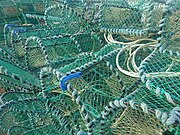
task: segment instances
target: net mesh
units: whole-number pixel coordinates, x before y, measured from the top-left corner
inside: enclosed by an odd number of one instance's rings
[[[179,135],[180,111],[180,74],[179,23],[180,4],[179,0],[80,0],[7,0],[9,1],[1,0],[0,5],[1,9],[0,14],[0,90],[0,134],[17,135],[29,135],[36,134],[43,135],[47,134],[58,135],[99,135],[141,135],[165,135],[170,134],[175,135]]]
[[[150,135],[156,134],[157,135],[161,134],[162,130],[164,130],[164,127],[159,123],[157,119],[152,116],[143,113],[143,112],[135,110],[131,110],[127,108],[128,109],[126,109],[120,113],[118,113],[114,119],[115,119],[113,125],[112,123],[111,128],[112,134],[130,134],[139,135],[143,133],[143,134],[147,134],[148,133]],[[138,117],[141,116],[140,118]]]

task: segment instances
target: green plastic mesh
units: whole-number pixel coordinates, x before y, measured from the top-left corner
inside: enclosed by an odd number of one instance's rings
[[[155,1],[137,0],[132,0],[122,1],[124,0],[120,1],[107,2],[103,2],[102,19],[100,25],[102,31],[109,32],[115,34],[126,35],[126,36],[130,35],[132,38],[133,36],[140,37],[145,37],[149,36],[156,35],[158,30],[159,30],[158,26],[159,22],[163,16],[163,13],[164,3],[160,3]],[[124,39],[122,37],[121,41]]]
[[[45,7],[46,6],[53,4],[55,2],[48,2],[48,3],[44,0],[32,1],[18,0],[12,1],[14,0],[4,0],[0,1],[0,6],[2,10],[1,9],[0,26],[1,31],[0,33],[0,37],[3,42],[3,26],[8,23],[19,24],[30,23],[37,24],[42,23],[41,20],[40,20],[33,18],[26,18],[25,15],[27,13],[40,14],[42,15],[44,13]]]
[[[159,95],[161,95],[161,94],[166,96],[168,101],[170,101],[168,94],[172,95],[172,99],[178,102],[179,102],[179,96],[178,92],[180,87],[179,82],[179,74],[180,68],[179,64],[180,64],[177,58],[174,58],[169,55],[165,54],[156,53],[153,57],[154,58],[147,63],[148,64],[143,64],[145,68],[145,76],[147,76],[146,86],[150,89],[154,91]]]
[[[160,50],[168,49],[166,50],[178,51],[178,52],[180,51],[178,46],[179,40],[180,42],[179,30],[180,26],[179,21],[179,14],[180,10],[178,4],[179,6],[179,1],[174,1],[168,5],[170,11],[169,11],[170,13],[166,12],[168,13],[165,12],[165,14],[162,20],[162,28],[160,32],[159,32],[161,35],[160,41],[162,42],[160,42],[162,45],[162,49]]]
[[[164,130],[164,127],[160,124],[158,120],[152,116],[148,114],[145,114],[141,111],[136,110],[132,110],[128,108],[125,109],[125,110],[118,112],[114,118],[113,122],[114,123],[110,125],[112,134],[119,135],[127,134],[132,135],[138,135],[143,134],[154,135],[154,134],[159,135],[161,134],[162,130]],[[142,117],[139,117],[140,116]]]
[[[123,26],[121,27],[125,29],[128,28],[138,28],[142,27],[142,24],[140,23],[141,17],[141,12],[138,8],[143,4],[143,1],[137,1],[137,6],[136,3],[131,3],[131,1],[118,1],[120,2],[116,2],[116,4],[112,3],[113,4],[106,2],[108,3],[105,3],[104,11],[103,15],[103,19],[104,19],[103,23],[107,25],[107,27],[112,28],[121,28],[118,26]],[[111,23],[114,21],[116,23]]]
[[[180,77],[179,22],[180,4],[179,0],[80,0],[1,0],[0,5],[1,9],[0,14],[0,108],[0,134],[5,135],[86,135],[166,135],[180,135],[180,115]]]

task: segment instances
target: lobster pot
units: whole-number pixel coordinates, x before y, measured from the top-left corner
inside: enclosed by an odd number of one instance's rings
[[[0,88],[4,89],[6,91],[17,91],[19,92],[32,91],[31,85],[27,84],[24,84],[18,80],[16,80],[10,76],[2,75],[1,75],[0,79],[1,81]]]
[[[1,45],[4,45],[3,38],[3,34],[4,28],[3,30],[4,25],[10,22],[14,24],[20,24],[22,23],[21,14],[21,13],[16,4],[16,3],[10,0],[6,0],[8,1],[1,1],[0,4],[1,9],[0,14],[0,33]]]
[[[54,133],[55,134],[68,134],[70,131],[71,135],[73,133],[70,128],[72,128],[67,120],[64,115],[63,111],[57,110],[61,108],[59,107],[60,108],[54,106],[53,102],[45,100],[44,101],[42,97],[36,98],[31,94],[30,93],[10,92],[1,96],[1,100],[3,101],[7,101],[8,103],[5,107],[1,109],[1,121],[3,124],[3,130],[9,131],[7,132],[11,134],[17,133],[18,134],[24,133],[27,134],[37,133],[48,134]],[[65,122],[61,125],[57,122],[60,121]],[[14,99],[12,100],[7,98],[14,97]],[[11,102],[8,102],[9,99]],[[32,121],[34,121],[33,123],[32,125]],[[44,124],[46,125],[44,128]]]
[[[44,17],[45,15],[45,20],[47,24],[55,25],[59,25],[64,27],[69,33],[75,33],[85,30],[87,29],[85,29],[88,25],[86,20],[82,18],[82,16],[75,11],[71,7],[61,4],[55,4],[55,5],[48,7],[45,12]]]
[[[97,34],[92,31],[86,31],[82,33],[76,34],[69,34],[71,33],[67,28],[69,27],[65,27],[60,25],[41,25],[43,26],[37,25],[26,25],[20,26],[16,25],[14,26],[9,25],[5,26],[5,34],[4,36],[6,43],[7,46],[12,49],[12,53],[18,57],[22,57],[23,55],[23,46],[25,43],[26,39],[30,37],[31,36],[37,36],[37,34],[39,38],[44,38],[49,36],[49,38],[58,38],[52,36],[58,36],[62,34],[68,35],[66,36],[73,38],[73,39],[75,43],[79,48],[81,51],[85,52],[87,51],[82,49],[86,48],[82,45],[83,44],[86,43],[84,42],[91,43],[88,51],[89,51],[92,45],[93,45],[92,51],[99,51],[97,50],[101,47],[98,46],[103,46],[104,42],[100,39],[99,34]],[[83,46],[80,48],[80,45],[78,45],[80,44]],[[90,38],[87,38],[88,36]],[[86,37],[86,40],[83,39],[85,39]],[[78,43],[79,41],[80,43]]]
[[[80,52],[91,52],[93,53],[98,51],[105,45],[99,40],[99,36],[96,33],[92,32],[83,32],[85,33],[72,35],[73,40],[78,42],[75,43],[79,49]]]
[[[20,62],[19,59],[15,58],[12,54],[8,53],[11,51],[9,50],[4,49],[6,48],[2,49],[4,48],[0,48],[0,59],[7,62],[11,64],[13,64],[22,68],[25,67],[22,65],[24,64]]]
[[[85,17],[86,18],[92,16],[93,16],[93,14],[98,12],[98,10],[97,10],[100,5],[101,7],[102,1],[98,0],[89,0],[91,1],[87,0],[82,1],[76,0],[70,1],[66,0],[65,2],[64,0],[64,4],[66,4],[74,10]],[[62,2],[63,4],[63,1]]]
[[[102,18],[102,8],[103,4],[102,1],[98,1],[94,0],[90,1],[87,0],[83,1],[73,1],[67,5],[70,7],[81,15],[83,18],[84,19],[88,22],[88,27],[91,29],[98,29]]]
[[[167,51],[171,50],[175,52],[180,52],[179,46],[180,40],[180,31],[179,33],[180,24],[177,22],[179,22],[180,14],[179,16],[180,11],[179,7],[180,3],[179,1],[173,1],[164,8],[165,9],[163,18],[160,25],[161,26],[161,30],[159,31],[160,37],[159,37],[161,48],[160,46],[160,51],[162,51],[166,49]],[[169,13],[168,11],[169,9]]]
[[[118,46],[111,44],[113,45],[107,45],[102,48],[97,52],[93,53],[83,53],[78,55],[80,56],[69,58],[71,59],[65,59],[61,61],[57,62],[51,63],[53,68],[51,69],[45,68],[41,70],[42,76],[42,78],[41,78],[43,82],[44,89],[48,89],[47,91],[55,90],[59,90],[59,79],[64,75],[69,72],[73,70],[97,59],[98,57],[103,56],[118,48]],[[111,64],[115,63],[114,62],[113,59]]]
[[[112,133],[113,134],[117,134],[121,133],[126,134],[137,134],[137,135],[143,132],[148,130],[148,133],[153,134],[163,133],[165,129],[164,125],[168,123],[170,121],[171,113],[168,113],[172,111],[174,106],[170,103],[169,103],[164,99],[159,96],[153,91],[148,89],[144,86],[139,84],[139,88],[137,88],[128,95],[119,100],[110,101],[108,106],[113,103],[116,107],[116,109],[112,109],[115,111],[113,113],[109,113],[106,117],[105,121],[104,122],[106,123],[103,132],[108,134]],[[163,119],[163,118],[166,114],[166,119]],[[163,116],[159,115],[159,113],[163,114]]]
[[[115,69],[114,71],[109,64],[107,67],[107,63],[111,56],[109,56],[107,60],[101,61],[98,62],[98,60],[93,61],[91,65],[91,62],[90,62],[80,67],[80,72],[82,72],[82,76],[81,77],[76,79],[77,78],[72,79],[67,82],[71,84],[72,90],[76,90],[79,95],[81,100],[85,106],[85,111],[86,109],[90,116],[91,114],[91,118],[93,118],[97,117],[102,110],[109,101],[116,98],[116,95],[120,95],[122,86],[119,82],[119,77],[120,76],[116,75]],[[99,104],[99,107],[97,107],[97,104]],[[97,62],[99,64],[94,64]],[[117,89],[118,87],[118,91]]]
[[[17,0],[16,3],[19,8],[20,9],[22,14],[24,18],[24,22],[30,24],[39,24],[43,23],[41,24],[45,23],[41,20],[43,19],[33,18],[28,18],[27,19],[26,14],[34,14],[43,15],[46,7],[47,6],[51,3],[53,2],[50,2],[48,3],[44,0],[40,0],[34,1],[36,0],[31,1],[25,0]]]
[[[30,92],[29,93],[25,92],[21,92],[9,91],[11,92],[6,92],[1,95],[1,99],[4,103],[7,102],[11,101],[12,97],[14,100],[15,101],[16,101],[20,99],[22,99],[31,98],[35,96]]]
[[[109,122],[113,120],[115,121],[111,124],[109,126],[111,130],[110,130],[112,134],[117,135],[129,134],[130,135],[141,135],[142,133],[146,134],[148,131],[148,134],[152,135],[154,134],[158,134],[156,135],[163,133],[163,132],[165,129],[165,128],[154,116],[150,115],[149,115],[145,113],[140,110],[135,110],[128,108],[126,110],[120,111],[115,114],[114,114],[113,118],[109,120]]]
[[[140,110],[149,115],[151,114],[158,119],[159,122],[164,125],[167,126],[177,127],[176,120],[173,120],[174,114],[172,114],[178,110],[178,107],[167,99],[167,94],[165,98],[163,94],[160,95],[158,94],[154,91],[147,88],[146,87],[145,85],[142,85],[138,88],[137,88],[132,92],[128,95],[123,98],[122,101],[127,104],[132,108],[136,110]],[[139,116],[137,117],[141,117],[141,118],[143,117]]]
[[[179,96],[180,84],[179,86],[180,77],[179,73],[180,69],[180,63],[178,58],[176,54],[172,55],[170,55],[168,51],[163,52],[165,53],[155,52],[154,52],[147,57],[145,61],[141,63],[140,70],[141,74],[141,78],[146,78],[142,80],[146,83],[146,87],[151,90],[155,91],[158,95],[162,95],[167,98],[168,101],[172,103],[179,102]]]
[[[59,91],[53,90],[52,89],[51,98],[51,99],[48,104],[50,105],[51,103],[51,106],[55,106],[57,109],[62,110],[62,111],[61,115],[65,118],[68,123],[71,123],[71,128],[73,129],[74,133],[77,133],[80,128],[84,130],[86,130],[85,124],[86,124],[84,120],[83,119],[83,118],[79,109],[80,109],[78,105],[76,103],[68,93],[65,93],[61,94],[57,92]],[[60,90],[59,92],[61,92]],[[62,104],[59,104],[60,103]]]
[[[59,63],[57,64],[59,65],[55,65],[58,63],[55,63],[53,64],[53,68],[49,68],[49,69],[45,67],[45,68],[41,70],[41,78],[40,78],[42,83],[40,84],[42,85],[45,92],[46,93],[48,93],[52,91],[57,91],[61,92],[61,90],[59,86],[59,79],[68,72],[89,62],[95,59],[95,57],[94,57],[90,54],[84,54],[80,55],[80,56],[73,59],[61,61],[64,63]],[[56,67],[58,68],[55,68]]]
[[[87,34],[79,34],[72,36],[66,35],[62,35],[44,38],[42,39],[37,38],[35,41],[31,36],[28,40],[33,42],[26,42],[26,47],[25,59],[27,63],[31,67],[41,67],[45,66],[48,62],[53,64],[54,61],[60,61],[71,58],[76,57],[82,52],[91,52],[99,50],[101,48],[101,44],[99,43],[98,45],[98,41],[96,37],[92,37],[93,36],[92,34],[91,38],[88,38],[89,41],[83,42],[84,41],[83,39]],[[78,41],[75,39],[78,38]],[[85,49],[87,50],[82,50]]]
[[[165,4],[166,3],[159,3],[155,1],[135,0],[129,0],[125,1],[114,1],[110,2],[108,1],[104,2],[102,13],[101,30],[107,32],[111,32],[109,33],[124,35],[128,36],[133,37],[133,36],[140,37],[144,36],[145,37],[151,33],[155,33],[160,29],[156,26],[158,26],[159,22],[163,15],[163,14],[162,10]]]
[[[31,74],[26,70],[19,67],[11,64],[7,62],[1,60],[0,63],[1,61],[0,65],[1,69],[1,78],[2,82],[7,86],[4,87],[11,88],[9,87],[16,89],[16,88],[21,90],[21,87],[23,91],[25,90],[29,90],[28,91],[32,89],[32,88],[36,89],[40,89],[38,88],[39,86],[39,81],[37,77],[38,76],[35,76]]]
[[[49,4],[44,0],[31,1],[25,0],[17,0],[16,2],[18,6],[20,6],[23,11],[23,13],[30,13],[39,14],[43,14],[45,9],[46,4]]]
[[[27,39],[32,36],[37,36],[41,38],[44,38],[48,36],[55,36],[64,33],[64,30],[62,30],[62,27],[52,27],[49,25],[41,25],[43,26],[37,25],[30,25],[24,26],[26,25],[21,26],[15,25],[17,26],[6,26],[5,28],[9,27],[6,29],[4,37],[6,45],[6,47],[8,47],[16,57],[20,59],[21,58],[24,56],[24,52],[23,48]]]
[[[146,106],[147,106],[149,110],[152,109],[152,112],[155,113],[155,110],[158,109],[162,112],[169,112],[173,109],[173,105],[166,100],[165,98],[161,98],[160,96],[156,95],[157,94],[153,91],[148,89],[143,85],[140,86],[140,87],[136,89],[131,93],[128,95],[124,97],[124,102],[128,102],[132,101],[136,104],[133,105],[135,106],[131,105],[132,109],[134,106],[136,109],[135,105],[139,106],[144,112],[148,113],[148,112],[143,105],[144,103],[145,105]],[[150,114],[150,111],[149,112]]]
[[[3,34],[4,28],[3,30],[4,25],[8,23],[13,24],[32,24],[38,24],[43,23],[42,19],[32,18],[28,18],[26,17],[26,13],[31,14],[36,14],[43,15],[45,10],[45,6],[48,5],[46,6],[52,5],[50,4],[54,2],[52,2],[46,3],[46,2],[42,0],[34,1],[29,1],[19,0],[15,1],[10,0],[6,1],[2,1],[0,2],[1,10],[2,8],[0,15],[1,13],[0,23],[1,37],[3,40]]]
[[[180,54],[179,44],[180,42],[180,19],[180,0],[0,0],[0,112],[0,135],[76,135],[164,135],[169,133],[179,135],[180,127]]]
[[[29,42],[26,42],[26,50],[23,48],[24,46],[19,45],[21,48],[23,52],[22,56],[20,55],[25,61],[26,65],[30,68],[33,68],[42,67],[46,65],[49,60],[49,62],[54,61],[62,60],[64,59],[74,57],[78,51],[78,50],[74,44],[74,42],[68,37],[70,36],[60,36],[54,39],[51,37],[43,39],[38,38],[38,36],[34,41],[33,37],[29,37]],[[72,51],[72,52],[70,51],[71,49]],[[19,51],[18,49],[17,52]],[[61,57],[64,56],[66,57]]]
[[[132,5],[132,6],[127,2],[129,1],[120,1],[118,5],[117,5],[113,3],[112,4],[107,2],[104,6],[103,17],[103,25],[109,28],[120,28],[117,26],[119,26],[125,29],[128,28],[140,28],[142,27],[141,18],[142,17],[140,9],[139,9]],[[113,21],[117,22],[115,23],[109,23]],[[113,7],[116,5],[118,7]],[[140,5],[140,2],[139,3]]]

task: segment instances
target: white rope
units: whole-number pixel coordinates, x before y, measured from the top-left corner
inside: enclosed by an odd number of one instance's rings
[[[156,95],[160,96],[161,94],[161,90],[158,86],[155,91]]]
[[[162,115],[161,120],[163,124],[165,123],[168,117],[168,116],[166,112],[165,111]]]
[[[139,75],[139,70],[137,66],[136,66],[137,64],[135,63],[135,56],[137,53],[137,51],[143,47],[148,46],[156,46],[151,43],[146,43],[148,44],[137,44],[124,46],[118,53],[116,57],[116,65],[120,72],[121,72],[129,76],[137,78],[141,77]],[[138,47],[138,49],[134,50],[136,51],[132,53],[132,55],[134,58],[133,58],[131,63],[132,63],[134,70],[135,71],[137,72],[130,71],[124,70],[119,64],[119,58],[122,53],[126,50],[131,48],[135,48],[133,47]],[[129,56],[130,58],[131,56],[131,55]],[[130,60],[129,58],[128,61]],[[130,63],[129,61],[128,63]]]
[[[120,103],[119,105],[119,100],[115,100],[114,103],[114,105],[118,106],[116,107],[121,107]]]
[[[119,104],[123,107],[127,107],[124,103],[124,99],[121,99],[119,102]]]
[[[162,113],[159,109],[155,109],[155,114],[157,119],[160,119],[162,117]]]
[[[148,111],[148,107],[146,103],[141,103],[141,108],[142,108],[144,112],[148,114],[149,112]]]
[[[174,108],[173,108],[169,114],[169,117],[166,122],[166,125],[171,125],[175,123],[177,121],[179,124],[180,122],[180,107],[178,106]]]
[[[134,109],[137,109],[135,105],[135,104],[134,100],[130,100],[129,102],[130,106]]]
[[[169,102],[173,104],[175,104],[173,100],[168,92],[165,92],[165,95],[168,101]]]

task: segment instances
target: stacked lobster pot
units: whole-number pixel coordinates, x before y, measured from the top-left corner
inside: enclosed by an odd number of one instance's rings
[[[36,1],[12,0],[1,0],[0,5],[2,7],[0,20],[3,20],[0,26],[1,31],[0,38],[2,41],[0,44],[0,134],[17,135],[30,135],[35,134],[46,135],[125,135],[161,135],[172,134],[176,135],[180,134],[179,130],[180,120],[180,102],[179,98],[180,94],[180,18],[180,0],[90,0],[40,0]]]

